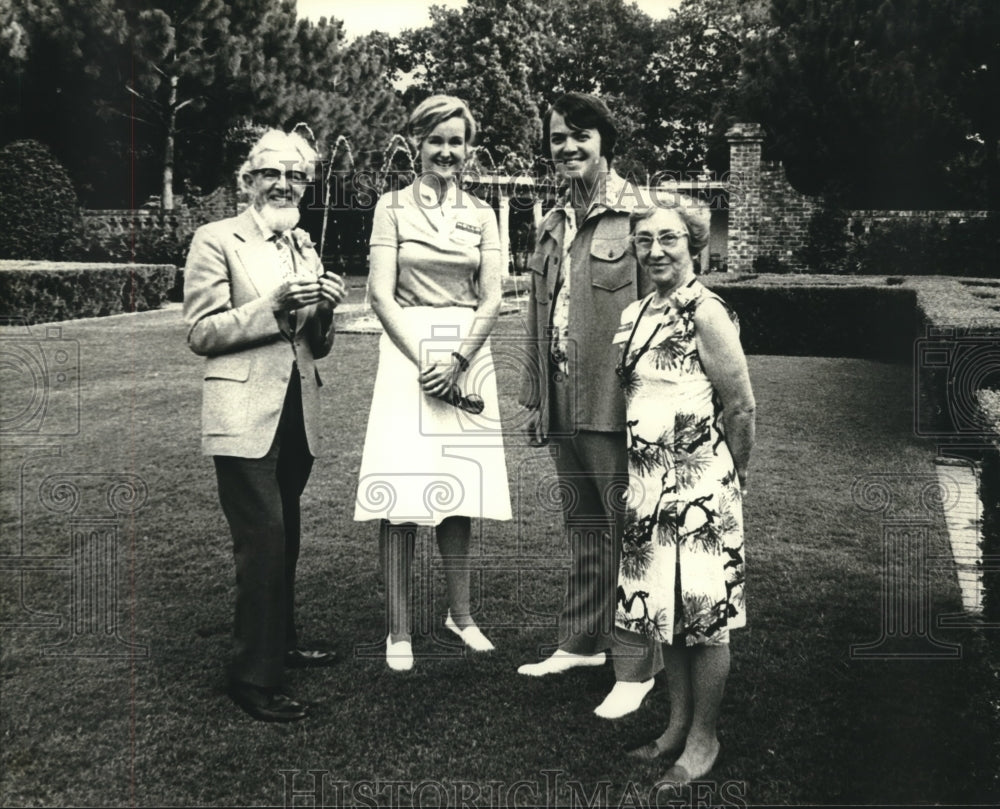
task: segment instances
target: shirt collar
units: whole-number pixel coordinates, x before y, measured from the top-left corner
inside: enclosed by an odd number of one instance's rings
[[[630,212],[638,199],[633,186],[631,191],[625,180],[612,169],[608,173],[603,196],[593,203],[588,211],[588,215],[598,206],[617,212]]]
[[[604,210],[629,213],[641,201],[637,190],[634,186],[630,186],[614,169],[610,169],[606,176],[602,192],[589,206],[584,222],[600,210]],[[565,216],[571,215],[568,188],[560,194],[555,206],[542,227],[550,230],[558,220],[558,214],[554,216],[555,211],[559,211]]]
[[[439,207],[438,204],[437,196],[430,187],[420,182],[414,184],[418,201],[430,208],[434,208]],[[455,201],[457,196],[457,188],[455,183],[449,182],[446,187],[445,193],[439,206],[443,209],[453,207]]]

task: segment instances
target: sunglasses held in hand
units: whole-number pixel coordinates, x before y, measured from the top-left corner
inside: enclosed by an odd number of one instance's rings
[[[477,415],[483,412],[485,405],[484,401],[479,395],[472,393],[467,396],[463,394],[460,388],[456,384],[442,399],[452,405],[473,415]]]

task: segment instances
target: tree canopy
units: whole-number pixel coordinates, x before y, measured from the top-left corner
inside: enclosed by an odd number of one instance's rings
[[[378,33],[347,42],[339,20],[298,20],[294,0],[0,0],[0,122],[6,140],[33,138],[45,143],[67,168],[85,205],[139,204],[152,193],[168,202],[173,186],[213,188],[236,168],[234,161],[258,125],[309,124],[324,154],[340,135],[349,139],[356,169],[377,163],[414,104],[431,93],[450,92],[468,101],[481,126],[481,142],[498,162],[515,153],[529,166],[540,152],[541,116],[558,95],[573,90],[596,93],[606,99],[621,129],[618,168],[636,173],[724,171],[729,167],[725,131],[737,120],[762,122],[766,131],[766,155],[783,160],[795,187],[859,207],[1000,207],[999,3],[995,0],[686,0],[666,19],[653,20],[628,0],[470,0],[460,9],[432,7],[430,25],[392,37]],[[337,168],[347,168],[345,150]]]
[[[175,179],[187,186],[214,187],[235,168],[226,154],[227,133],[251,123],[289,127],[302,120],[312,128],[322,154],[333,137],[344,134],[364,153],[397,128],[402,111],[389,77],[389,50],[383,37],[371,36],[346,45],[339,21],[297,19],[294,0],[4,0],[0,12],[0,46],[5,57],[0,72],[0,112],[7,137],[33,137],[49,144],[74,177],[82,196],[91,204],[138,202],[154,192],[169,198]]]
[[[764,124],[772,156],[783,158],[790,180],[803,192],[824,192],[843,203],[871,207],[996,207],[996,153],[998,142],[998,49],[1000,45],[1000,4],[990,0],[772,0],[767,32],[747,44],[739,100],[743,116]]]
[[[431,26],[403,33],[396,67],[414,79],[408,97],[414,101],[433,92],[449,92],[467,100],[483,126],[482,142],[498,153],[536,154],[540,151],[541,115],[560,94],[571,91],[596,93],[609,104],[621,131],[618,166],[640,174],[659,170],[696,171],[721,157],[723,169],[729,155],[722,149],[710,156],[712,128],[738,81],[742,43],[764,17],[765,0],[685,0],[677,14],[656,22],[628,0],[471,0],[460,10],[433,8]]]

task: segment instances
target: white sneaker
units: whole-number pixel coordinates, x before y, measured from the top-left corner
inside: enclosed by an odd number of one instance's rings
[[[593,655],[583,655],[566,652],[558,648],[555,653],[541,662],[521,665],[517,673],[530,676],[544,676],[564,672],[575,667],[586,666],[603,666],[607,658],[603,651]]]
[[[644,682],[616,682],[612,690],[601,704],[593,711],[597,716],[606,719],[617,719],[633,712],[639,708],[644,698],[654,686],[654,677]]]
[[[449,609],[444,625],[461,638],[466,646],[477,652],[488,652],[496,650],[494,646],[478,627],[473,624],[461,630],[454,622],[450,614]]]
[[[412,669],[413,663],[412,647],[410,641],[401,641],[393,644],[391,640],[391,634],[386,639],[386,661],[389,667],[396,671],[408,671]]]

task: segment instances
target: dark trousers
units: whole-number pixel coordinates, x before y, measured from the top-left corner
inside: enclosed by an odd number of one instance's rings
[[[229,672],[230,679],[266,688],[282,686],[285,652],[297,644],[294,616],[294,581],[300,543],[300,520],[299,499],[308,480],[313,463],[304,430],[299,373],[293,370],[275,437],[269,452],[260,460],[214,455],[220,501],[232,533],[237,587],[234,629],[235,649]]]
[[[582,431],[573,436],[551,438],[550,446],[560,481],[571,493],[563,499],[566,532],[572,558],[564,602],[559,618],[559,649],[578,654],[593,654],[612,647],[620,546],[624,523],[623,499],[628,483],[624,434]]]

